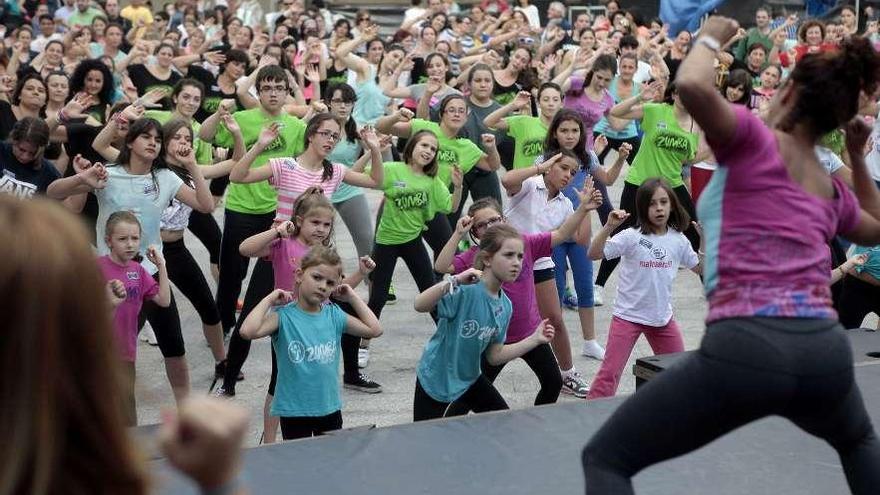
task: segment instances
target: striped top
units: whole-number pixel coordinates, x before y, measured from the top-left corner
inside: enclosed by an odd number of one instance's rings
[[[298,164],[295,158],[287,157],[270,159],[268,163],[273,173],[268,182],[278,190],[278,201],[275,222],[291,220],[295,201],[308,187],[317,186],[322,188],[325,196],[329,199],[342,182],[346,169],[342,164],[333,164],[333,173],[330,179],[323,181],[323,170],[313,171],[306,169]]]

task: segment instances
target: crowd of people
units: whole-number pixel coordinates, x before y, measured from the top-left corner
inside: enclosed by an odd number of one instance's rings
[[[269,14],[255,0],[217,4],[180,0],[162,6],[131,0],[123,9],[116,0],[75,0],[71,5],[26,1],[17,11],[6,4],[6,51],[0,56],[0,190],[23,201],[0,204],[11,226],[29,210],[57,220],[61,206],[81,219],[89,235],[67,233],[77,249],[94,245],[90,270],[104,277],[89,311],[71,306],[71,314],[98,320],[104,315],[119,371],[119,400],[101,411],[114,424],[136,425],[135,368],[138,335],[160,348],[172,393],[185,416],[192,391],[177,299],[185,296],[196,310],[215,362],[216,397],[233,397],[253,339],[271,337],[272,375],[265,402],[263,443],[323,434],[343,426],[341,386],[366,393],[382,392],[382,386],[368,376],[372,340],[391,324],[380,317],[397,300],[391,278],[399,257],[421,293],[414,298],[414,311],[431,314],[437,331],[427,340],[415,377],[413,420],[497,410],[509,407],[492,383],[509,361],[522,357],[541,383],[534,404],[556,403],[561,392],[588,400],[615,395],[627,360],[641,334],[657,354],[684,351],[682,335],[673,315],[671,292],[680,268],[704,279],[712,338],[690,364],[693,375],[666,377],[614,416],[583,454],[589,482],[604,493],[627,493],[628,476],[672,453],[668,447],[637,458],[627,455],[623,438],[639,443],[644,427],[678,436],[680,448],[695,448],[738,425],[772,411],[767,400],[747,412],[705,419],[706,406],[682,422],[671,417],[645,421],[646,401],[680,401],[684,384],[779,358],[753,350],[736,334],[767,335],[773,349],[790,349],[793,317],[809,328],[802,349],[839,348],[837,318],[845,328],[858,328],[870,312],[880,314],[880,182],[877,19],[859,25],[854,8],[844,6],[838,19],[801,19],[763,7],[756,11],[754,28],[715,17],[700,32],[669,32],[668,25],[608,0],[601,13],[568,15],[564,3],[552,2],[544,19],[529,1],[486,0],[468,7],[451,0],[414,0],[392,36],[381,36],[368,11],[357,11],[354,22],[327,10],[320,1],[281,0]],[[841,377],[846,433],[824,433],[814,415],[797,417],[798,424],[828,439],[849,461],[847,473],[854,490],[875,485],[864,467],[876,460],[876,443],[843,350],[822,367],[768,368],[767,372]],[[598,338],[593,307],[606,304],[604,288],[619,263],[616,295],[606,342]],[[335,231],[345,227],[356,249],[357,271],[343,274],[343,257],[334,247]],[[183,241],[188,228],[209,252],[209,265],[200,266]],[[573,350],[562,311],[577,311],[581,344]],[[574,354],[602,362],[596,377],[583,377],[575,367]],[[384,197],[372,212],[364,189],[374,189]],[[120,472],[120,483],[139,487],[139,473]],[[766,384],[762,393],[774,398],[789,384]],[[701,429],[686,447],[679,428]],[[621,197],[612,197],[607,189],[623,176]],[[121,439],[104,456],[124,455]],[[44,478],[13,478],[12,483],[48,482]],[[247,288],[242,288],[252,258],[256,261]],[[28,296],[47,302],[53,296],[36,291]],[[359,284],[370,294],[365,300],[354,290]],[[593,210],[602,230],[592,231]]]

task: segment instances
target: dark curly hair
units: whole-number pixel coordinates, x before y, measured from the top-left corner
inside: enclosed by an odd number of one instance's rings
[[[114,83],[113,76],[109,68],[103,62],[98,59],[87,59],[79,63],[72,75],[70,79],[70,88],[68,96],[68,102],[74,95],[85,90],[85,80],[89,72],[93,71],[97,71],[101,73],[103,77],[103,82],[101,90],[97,95],[102,105],[111,105],[114,91]]]

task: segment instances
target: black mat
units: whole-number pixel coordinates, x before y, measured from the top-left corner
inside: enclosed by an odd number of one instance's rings
[[[349,431],[334,436],[250,449],[245,453],[246,477],[253,494],[472,494],[476,495],[579,494],[585,491],[579,453],[587,440],[625,398],[598,401],[570,403],[378,429]],[[649,468],[634,479],[638,494],[790,495],[848,493],[838,456],[827,444],[804,433],[783,418],[769,418],[740,429],[689,455]],[[875,423],[880,423],[880,365],[867,362],[856,365],[857,379]],[[161,478],[158,493],[179,494],[196,493],[195,488],[161,461],[154,462],[153,471]]]

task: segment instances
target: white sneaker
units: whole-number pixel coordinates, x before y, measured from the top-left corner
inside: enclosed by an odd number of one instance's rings
[[[600,361],[604,359],[605,355],[605,349],[595,340],[590,341],[584,341],[581,354],[586,357],[592,358]]]
[[[370,356],[370,352],[368,348],[359,348],[358,355],[358,368],[366,368],[369,362]]]
[[[563,385],[561,392],[565,394],[572,395],[578,398],[586,398],[589,393],[589,386],[580,374],[576,371],[572,371],[568,374],[562,373],[563,381]]]
[[[604,306],[604,287],[598,285],[594,285],[593,290],[593,306]]]
[[[139,335],[139,341],[146,342],[150,345],[154,346],[158,346],[158,342],[156,338],[155,334],[153,330],[150,325],[145,325],[141,331]]]

